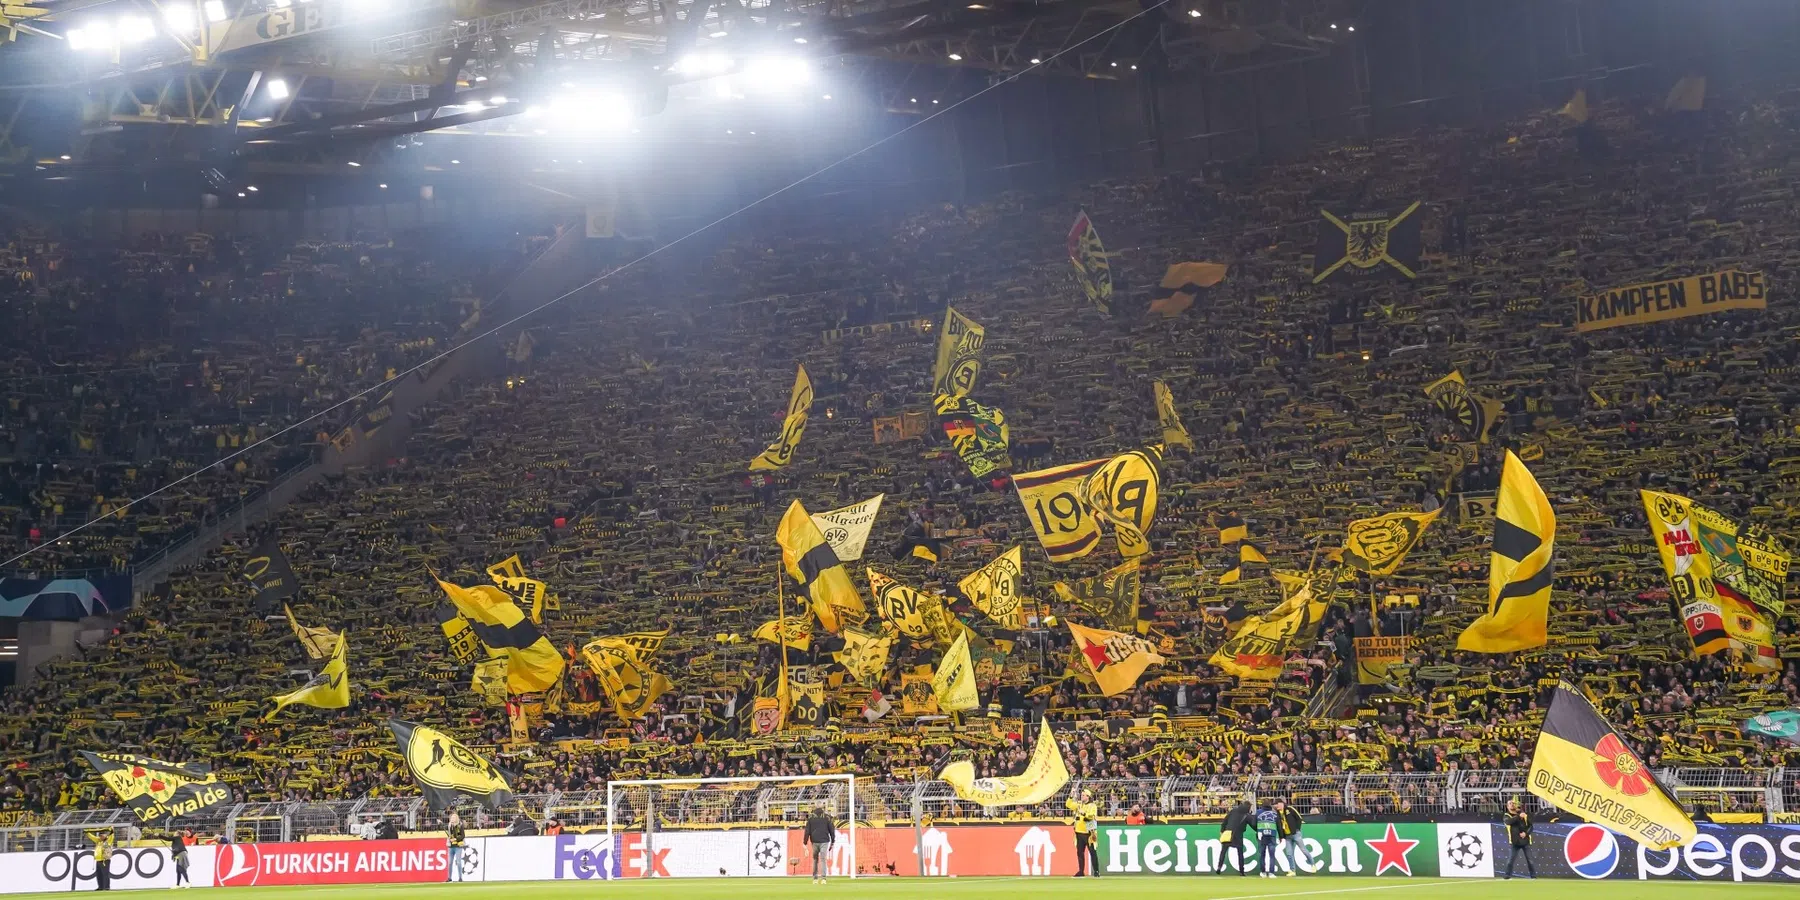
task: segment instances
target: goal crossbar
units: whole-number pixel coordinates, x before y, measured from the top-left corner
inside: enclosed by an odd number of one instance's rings
[[[856,775],[848,773],[785,776],[693,777],[609,780],[606,785],[605,832],[610,842],[614,837],[615,831],[621,827],[617,816],[619,791],[636,787],[652,789],[663,787],[702,787],[708,785],[729,785],[762,784],[771,787],[803,787],[836,783],[843,783],[846,802],[845,829],[848,840],[848,877],[857,878]],[[655,812],[653,808],[646,811],[647,830],[653,834]]]

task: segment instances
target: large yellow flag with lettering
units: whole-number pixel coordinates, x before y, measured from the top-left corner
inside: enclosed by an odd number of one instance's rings
[[[1063,563],[1085,556],[1098,547],[1100,535],[1099,522],[1086,500],[1086,484],[1089,476],[1107,464],[1110,460],[1098,459],[1013,475],[1013,483],[1027,516],[1051,562]]]
[[[1068,782],[1070,776],[1056,740],[1046,716],[1040,720],[1036,746],[1024,770],[1016,776],[977,778],[973,763],[967,760],[957,760],[946,765],[938,774],[939,779],[951,785],[959,799],[986,807],[1021,806],[1035,805],[1051,798]]]
[[[1136,635],[1085,627],[1067,622],[1074,639],[1075,649],[1105,696],[1114,696],[1131,689],[1148,666],[1164,663],[1164,659],[1148,641]]]
[[[661,673],[651,668],[650,661],[668,634],[668,629],[657,632],[642,632],[599,638],[582,647],[582,653],[613,705],[621,720],[630,721],[643,717],[658,698],[673,686]]]
[[[985,341],[985,327],[959,313],[952,307],[947,307],[946,317],[939,338],[933,372],[933,396],[946,395],[955,398],[966,396],[974,389],[982,367],[982,353]]]
[[[1630,837],[1649,848],[1659,850],[1690,844],[1698,834],[1693,820],[1619,734],[1600,715],[1577,689],[1565,682],[1558,685],[1552,696],[1528,774],[1529,791],[1557,808]]]
[[[799,365],[796,373],[780,436],[749,464],[750,471],[782,469],[790,462],[804,432],[814,397],[814,391],[804,365]]]
[[[977,708],[980,704],[974,673],[974,668],[967,641],[967,632],[959,633],[939,662],[933,676],[933,688],[940,711],[947,713]]]
[[[1547,615],[1552,584],[1555,517],[1545,493],[1521,460],[1510,449],[1506,456],[1496,507],[1494,540],[1490,560],[1488,611],[1460,635],[1456,646],[1461,650],[1488,653],[1506,653],[1543,646],[1547,643]]]

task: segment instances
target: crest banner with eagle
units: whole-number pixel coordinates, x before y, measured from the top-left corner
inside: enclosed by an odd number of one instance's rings
[[[1327,210],[1321,210],[1322,217],[1315,254],[1315,284],[1333,276],[1370,275],[1391,268],[1409,279],[1416,278],[1422,249],[1420,203],[1416,201],[1397,214],[1390,216],[1384,212],[1358,212],[1339,215]]]

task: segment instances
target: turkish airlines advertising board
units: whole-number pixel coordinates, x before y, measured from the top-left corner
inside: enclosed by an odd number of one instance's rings
[[[221,887],[445,882],[449,879],[447,845],[443,838],[373,841],[332,841],[301,843],[252,843],[225,845],[216,848],[212,884]],[[467,880],[482,881],[479,872]],[[465,878],[470,874],[465,860]]]

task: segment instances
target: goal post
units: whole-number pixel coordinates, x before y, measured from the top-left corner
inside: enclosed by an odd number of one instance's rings
[[[858,877],[857,776],[847,773],[803,776],[762,776],[609,780],[606,785],[605,836],[613,855],[608,878],[811,875],[811,855],[801,836],[807,818],[814,809],[823,809],[836,825],[837,835],[829,854],[828,875]]]

